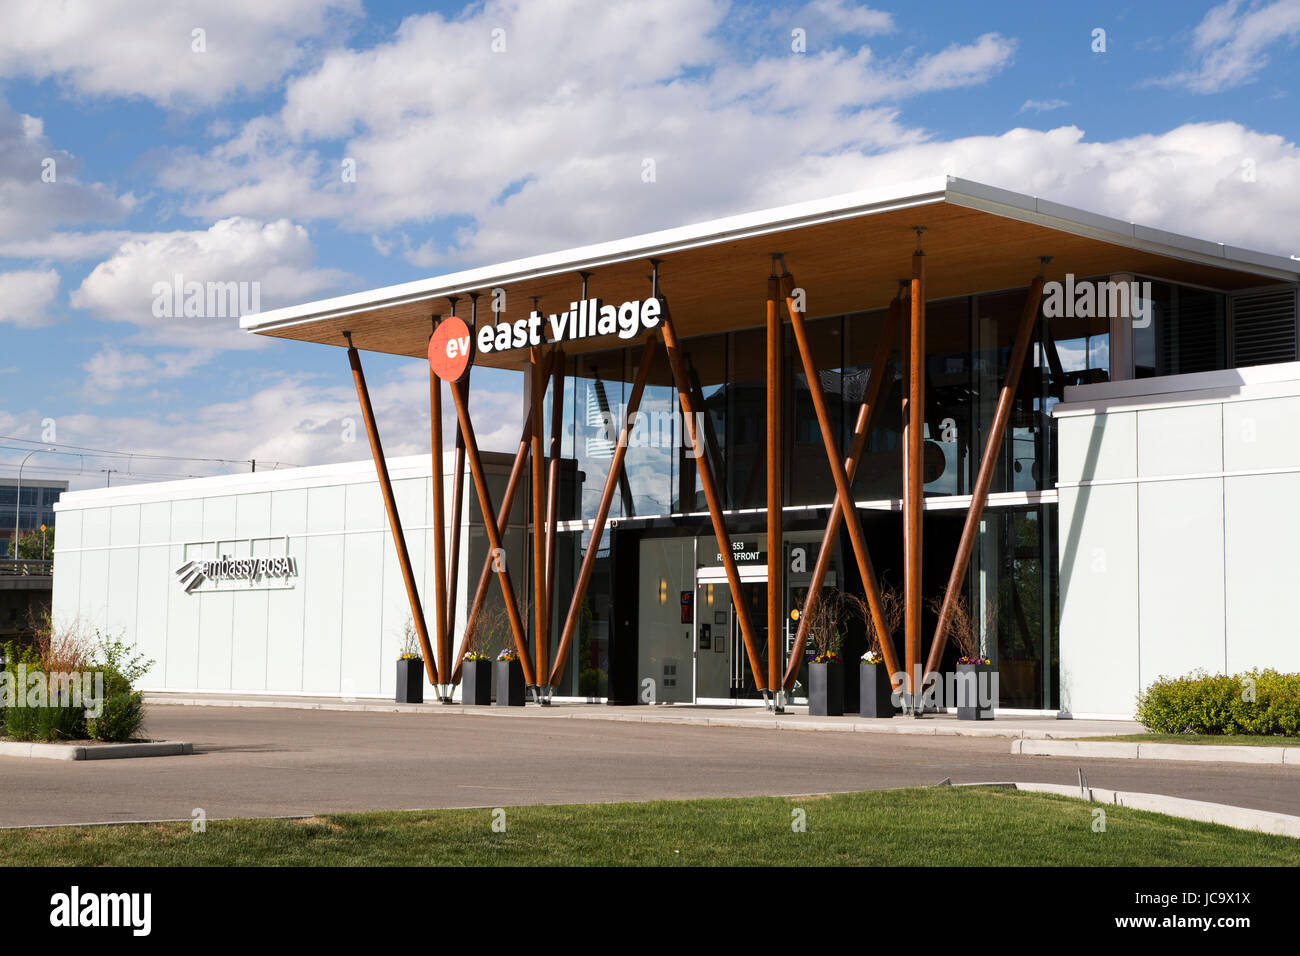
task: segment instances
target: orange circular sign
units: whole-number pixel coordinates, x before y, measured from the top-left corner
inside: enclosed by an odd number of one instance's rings
[[[456,316],[448,316],[441,320],[429,340],[428,359],[433,372],[441,379],[452,382],[461,381],[472,363],[474,351],[473,337],[465,322]]]

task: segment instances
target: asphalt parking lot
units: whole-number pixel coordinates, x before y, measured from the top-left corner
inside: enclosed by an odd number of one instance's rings
[[[1283,766],[1012,756],[1009,739],[753,729],[732,727],[544,719],[530,709],[515,716],[476,717],[449,713],[362,713],[263,708],[232,708],[151,704],[146,729],[151,738],[190,740],[196,749],[190,756],[75,762],[0,757],[0,827],[189,818],[200,807],[209,819],[385,809],[410,809],[812,793],[982,781],[1076,782],[1081,767],[1094,787],[1158,793],[1300,815],[1300,772]]]

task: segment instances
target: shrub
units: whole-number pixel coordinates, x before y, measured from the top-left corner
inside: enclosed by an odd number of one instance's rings
[[[3,645],[8,695],[0,709],[0,732],[15,739],[47,742],[93,738],[104,741],[121,742],[138,736],[144,717],[143,696],[133,685],[154,664],[120,640],[103,637],[97,630],[90,640],[78,626],[58,629],[48,626],[48,620],[32,646]],[[62,698],[66,702],[60,706],[48,675],[67,674],[80,681],[82,675],[97,675],[99,679],[83,685],[88,695],[102,691],[100,706],[95,708],[93,699]],[[25,681],[19,682],[21,666],[26,677],[39,673],[45,679],[39,697],[32,699]]]
[[[86,720],[87,731],[94,739],[110,742],[121,742],[135,738],[143,726],[144,706],[142,693],[134,689],[135,682],[146,673],[153,663],[121,641],[114,639],[101,639],[94,665],[103,672],[104,697],[99,714]]]
[[[1285,674],[1272,670],[1255,670],[1233,675],[1209,675],[1201,670],[1180,678],[1161,677],[1138,696],[1137,719],[1151,732],[1217,735],[1231,734],[1300,736],[1300,674]]]
[[[76,669],[77,660],[66,654],[51,654],[50,658],[55,667],[48,668],[42,657],[42,646],[39,641],[37,646],[20,646],[7,642],[3,648],[10,698],[0,710],[1,733],[18,740],[47,742],[86,738],[85,710],[83,706],[50,706],[51,701],[45,700],[43,706],[30,706],[28,699],[28,686],[19,678],[35,673],[69,672]]]

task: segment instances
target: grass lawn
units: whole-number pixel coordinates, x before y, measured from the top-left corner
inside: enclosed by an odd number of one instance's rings
[[[1127,735],[1072,738],[1080,740],[1091,741],[1185,744],[1190,745],[1230,745],[1300,747],[1300,737],[1244,735],[1171,734],[1161,733],[1140,733]]]
[[[492,832],[493,811],[485,809],[355,813],[296,820],[245,819],[208,822],[206,833],[192,833],[190,823],[125,825],[0,831],[0,864],[9,865],[700,865],[1206,865],[1300,865],[1300,841],[1106,805],[1106,831],[1092,832],[1093,811],[1100,806],[1065,797],[1008,790],[939,787],[795,798],[757,798],[505,808],[506,832]],[[792,830],[796,809],[806,813],[806,833]]]

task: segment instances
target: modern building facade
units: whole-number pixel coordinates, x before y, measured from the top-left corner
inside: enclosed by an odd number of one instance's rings
[[[358,462],[70,492],[60,499],[53,609],[55,623],[128,639],[156,663],[140,682],[143,689],[392,698],[404,627],[411,615],[373,465]],[[425,555],[434,530],[430,525],[430,459],[424,456],[389,460],[389,473],[408,551],[421,591],[432,591],[432,564]],[[473,587],[466,569],[486,549],[477,507],[467,499],[463,519],[466,534],[457,563],[459,592]],[[522,507],[505,536],[516,559],[523,554]],[[484,461],[494,488],[503,482],[501,455]],[[466,602],[462,599],[457,624],[463,631]]]
[[[1160,673],[1297,665],[1280,580],[1295,579],[1300,563],[1272,533],[1300,474],[1300,443],[1287,440],[1297,381],[1296,301],[1300,262],[1163,232],[951,177],[756,213],[245,317],[249,331],[347,347],[376,463],[383,462],[379,435],[360,368],[364,350],[430,360],[433,471],[463,478],[429,487],[430,527],[456,527],[432,518],[460,494],[494,515],[506,498],[520,518],[520,554],[491,564],[493,522],[484,527],[484,564],[539,695],[640,703],[798,704],[804,696],[809,604],[842,591],[865,596],[902,693],[920,696],[928,674],[952,669],[954,610],[969,607],[975,641],[998,668],[1001,710],[1130,716],[1138,690]],[[483,493],[467,399],[472,364],[522,370],[524,417],[511,482]],[[412,569],[435,683],[453,682],[471,593],[436,593],[451,546],[406,536]],[[450,399],[458,414],[456,466],[442,466],[441,406]],[[865,623],[848,624],[842,653],[851,664],[867,643]],[[892,594],[903,609],[896,628],[882,614]]]
[[[43,526],[53,529],[55,521],[55,505],[61,493],[66,492],[69,486],[67,481],[26,477],[21,479],[15,478],[0,478],[0,535],[7,553],[12,555],[15,526],[21,534],[39,530]]]

